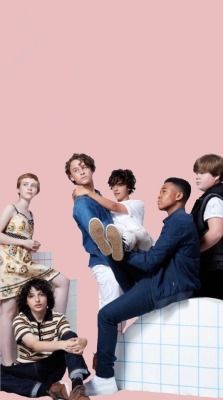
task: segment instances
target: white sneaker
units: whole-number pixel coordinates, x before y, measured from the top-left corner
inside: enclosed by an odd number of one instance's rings
[[[88,396],[103,395],[112,394],[117,392],[118,388],[116,382],[115,377],[107,378],[102,378],[95,375],[91,380],[86,383],[85,384],[86,393]]]

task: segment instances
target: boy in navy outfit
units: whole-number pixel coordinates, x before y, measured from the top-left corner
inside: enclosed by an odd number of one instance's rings
[[[169,178],[163,183],[158,200],[158,206],[160,210],[166,211],[168,215],[164,222],[164,226],[158,239],[153,247],[147,252],[141,251],[126,253],[123,261],[119,263],[116,269],[127,275],[132,271],[132,279],[135,273],[135,280],[126,290],[124,294],[100,310],[98,316],[98,339],[96,363],[96,375],[85,386],[89,395],[110,394],[118,391],[114,375],[115,350],[117,339],[117,326],[121,321],[144,314],[153,310],[166,306],[171,303],[187,299],[193,296],[194,291],[200,287],[199,274],[199,238],[193,221],[193,217],[185,212],[185,204],[190,195],[191,189],[189,182],[179,178]],[[118,271],[115,278],[118,279]]]

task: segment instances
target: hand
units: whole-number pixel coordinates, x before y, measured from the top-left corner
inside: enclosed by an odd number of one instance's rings
[[[34,252],[38,251],[38,250],[41,245],[38,241],[30,239],[26,239],[28,240],[23,240],[23,244],[22,244],[25,248]]]
[[[86,347],[87,343],[87,339],[83,338],[73,338],[68,340],[62,341],[64,342],[63,349],[64,350],[71,353],[78,354],[82,354],[85,347]]]
[[[79,196],[88,195],[89,195],[90,191],[90,190],[85,188],[84,186],[80,185],[76,185],[73,191],[72,195],[73,199],[74,199]]]

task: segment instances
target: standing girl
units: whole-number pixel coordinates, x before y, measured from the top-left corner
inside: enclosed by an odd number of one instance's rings
[[[24,283],[33,278],[43,278],[52,282],[55,292],[55,308],[57,312],[65,313],[69,286],[69,281],[53,268],[38,264],[32,261],[32,252],[37,252],[41,244],[32,238],[34,226],[34,222],[32,213],[29,209],[30,203],[34,196],[40,192],[40,184],[37,176],[31,173],[27,173],[20,176],[17,181],[17,186],[19,198],[17,202],[7,205],[0,217],[0,316],[1,338],[0,346],[3,365],[10,365],[13,361],[13,353],[12,349],[13,345],[12,320],[16,313],[16,298],[20,290]]]

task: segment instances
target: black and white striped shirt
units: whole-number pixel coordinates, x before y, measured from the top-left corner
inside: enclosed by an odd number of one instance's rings
[[[34,362],[41,360],[49,356],[53,352],[35,352],[30,348],[23,343],[22,339],[27,333],[31,333],[36,336],[38,340],[43,341],[56,341],[61,340],[62,335],[66,332],[71,331],[70,326],[64,315],[54,311],[48,310],[42,322],[38,322],[33,316],[31,312],[26,315],[21,312],[14,318],[13,323],[14,333],[17,344],[17,363],[21,363]]]

